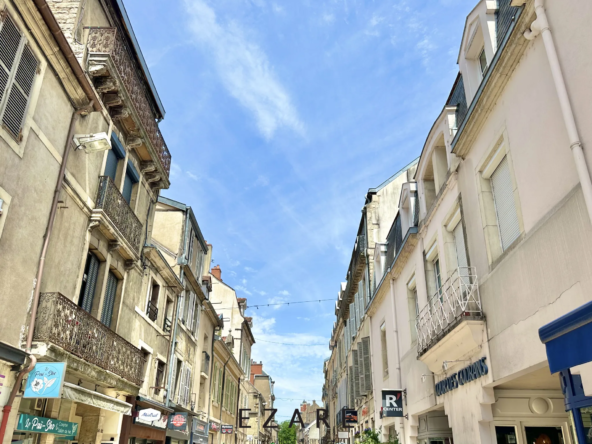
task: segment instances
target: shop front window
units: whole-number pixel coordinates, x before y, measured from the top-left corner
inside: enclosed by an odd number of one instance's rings
[[[516,431],[515,427],[511,426],[496,426],[495,429],[496,434],[497,444],[517,444]]]
[[[526,440],[526,444],[564,444],[564,439],[561,427],[528,427],[528,426],[524,428],[525,430]]]

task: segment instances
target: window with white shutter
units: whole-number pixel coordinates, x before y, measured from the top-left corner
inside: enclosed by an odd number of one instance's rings
[[[468,267],[468,262],[465,243],[462,222],[459,222],[453,231],[454,237],[456,254],[457,258],[457,263],[459,268],[463,268]]]
[[[183,403],[184,405],[188,405],[190,401],[191,379],[191,374],[192,372],[190,367],[186,366],[185,374],[184,395]]]
[[[178,297],[178,306],[179,304],[178,310],[179,314],[178,314],[180,322],[184,322],[185,317],[184,316],[184,309],[186,296],[185,294],[185,290],[183,293],[182,291]]]
[[[196,298],[195,303],[195,309],[193,327],[193,332],[196,337],[199,330],[199,326],[201,315],[201,307]]]
[[[189,330],[192,330],[194,318],[193,318],[195,306],[195,293],[191,292],[188,299],[187,304],[187,309],[186,314],[187,312],[186,321],[186,325]]]
[[[353,348],[352,352],[353,384],[353,395],[354,399],[360,398],[359,385],[359,367],[358,350]]]
[[[514,189],[508,162],[507,157],[504,157],[491,176],[491,182],[501,242],[502,250],[506,250],[520,235],[520,229],[514,194]]]
[[[4,19],[0,23],[0,117],[3,127],[19,142],[22,138],[22,126],[25,118],[33,84],[39,63],[32,51],[25,38],[18,29],[16,25],[9,15],[3,14]]]

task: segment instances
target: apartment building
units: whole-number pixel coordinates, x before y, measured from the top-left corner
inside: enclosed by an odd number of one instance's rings
[[[386,244],[380,240],[385,239],[389,233],[390,223],[397,213],[399,193],[403,184],[408,182],[415,172],[417,161],[413,161],[377,187],[369,189],[364,204],[357,234],[345,282],[340,284],[335,311],[336,317],[331,336],[330,346],[332,353],[325,367],[324,404],[330,407],[331,415],[329,436],[333,439],[339,438],[339,431],[352,435],[364,429],[375,427],[375,407],[372,375],[374,371],[370,354],[371,347],[370,338],[371,325],[370,318],[365,315],[365,309],[376,286],[376,274],[383,270],[387,251]],[[356,409],[358,413],[358,425],[349,430],[343,427],[345,409]]]
[[[182,283],[183,289],[177,301],[170,300],[164,313],[164,331],[172,337],[170,355],[174,357],[167,370],[172,374],[168,381],[168,405],[188,414],[187,432],[182,437],[177,430],[167,430],[167,436],[180,441],[207,442],[208,407],[210,402],[211,359],[216,331],[223,328],[224,323],[210,301],[211,283],[209,272],[212,250],[212,246],[206,243],[192,208],[182,203],[160,196],[156,208],[152,241]]]
[[[153,219],[160,190],[169,187],[170,154],[157,123],[166,115],[121,0],[90,0],[86,1],[4,0],[0,2],[0,116],[3,124],[0,130],[0,301],[7,312],[0,327],[2,358],[2,442],[33,440],[52,442],[57,437],[55,429],[32,430],[27,424],[27,418],[36,424],[59,423],[70,431],[68,440],[88,443],[166,441],[167,419],[175,410],[167,406],[171,338],[167,331],[167,314],[185,285],[152,242]],[[65,362],[65,377],[60,399],[24,398],[15,396],[34,363]],[[17,371],[12,371],[12,364],[21,365]]]
[[[590,220],[586,196],[590,164],[578,154],[592,135],[584,123],[592,110],[583,90],[588,67],[573,43],[590,41],[584,22],[592,11],[588,2],[577,2],[507,1],[491,2],[483,0],[467,16],[458,55],[459,73],[444,107],[426,137],[415,175],[402,186],[395,200],[399,208],[386,235],[378,237],[386,250],[384,262],[374,252],[375,288],[364,310],[369,322],[376,426],[386,435],[395,432],[404,443],[576,443],[572,413],[567,412],[559,374],[550,371],[545,348],[538,336],[541,327],[590,300]],[[388,417],[382,414],[381,391],[387,389],[402,389],[405,418]],[[333,376],[326,372],[328,394]]]

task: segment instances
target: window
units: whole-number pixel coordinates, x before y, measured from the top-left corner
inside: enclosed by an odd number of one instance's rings
[[[389,372],[388,369],[388,352],[387,345],[386,330],[386,326],[384,321],[380,327],[382,357],[383,377],[384,378],[388,377]]]
[[[201,314],[201,309],[202,307],[196,297],[195,300],[194,316],[193,325],[193,332],[196,337],[197,335],[199,330],[199,326]]]
[[[164,388],[163,386],[164,380],[165,364],[163,361],[159,360],[158,359],[157,364],[155,383],[154,394],[158,396],[160,393],[162,388]]]
[[[158,305],[160,289],[160,286],[153,278],[151,286],[149,289],[148,303],[147,306],[146,313],[149,319],[154,322],[157,320],[158,314]]]
[[[139,175],[136,170],[132,163],[129,160],[128,162],[125,174],[124,183],[122,194],[127,203],[130,204],[132,199],[132,192],[135,184],[139,183]]]
[[[78,305],[84,310],[90,313],[92,309],[94,296],[97,282],[99,267],[99,261],[96,255],[89,251],[87,256],[81,289],[80,291]]]
[[[10,195],[0,186],[0,237],[1,237],[4,226],[7,219],[8,211],[12,200]]]
[[[163,324],[163,329],[165,333],[169,333],[171,331],[173,314],[174,304],[173,300],[171,298],[167,297],[166,301],[164,317]]]
[[[0,65],[0,113],[2,125],[16,141],[20,142],[22,138],[22,130],[30,98],[32,87],[39,63],[23,35],[19,31],[11,17],[7,15],[0,24]]]
[[[436,290],[436,292],[440,293],[442,285],[441,277],[440,262],[438,257],[435,257],[437,258],[433,261],[434,273],[434,282]]]
[[[457,260],[457,264],[459,268],[464,268],[468,267],[468,262],[466,249],[463,229],[462,222],[459,222],[453,232],[455,248]],[[467,272],[464,269],[461,273]]]
[[[151,352],[145,348],[141,348],[141,349],[143,356],[144,361],[143,366],[143,383],[142,388],[145,392],[146,390],[147,383],[150,379],[150,370]]]
[[[105,294],[101,316],[101,321],[105,326],[110,327],[111,325],[115,300],[118,284],[118,280],[113,272],[109,271],[107,280],[107,284]]]
[[[483,47],[478,57],[478,59],[481,75],[484,76],[487,69],[487,61],[486,57],[485,50]]]
[[[223,375],[223,370],[221,366],[219,366],[218,371],[218,384],[217,397],[216,401],[220,404],[222,403],[222,395]]]
[[[176,359],[176,360],[172,377],[173,385],[173,400],[175,397],[179,392],[180,381],[182,374],[183,367],[183,363],[181,359]]]
[[[520,228],[514,196],[514,189],[510,172],[507,156],[504,157],[491,176],[491,183],[501,242],[502,250],[504,251],[520,236]]]

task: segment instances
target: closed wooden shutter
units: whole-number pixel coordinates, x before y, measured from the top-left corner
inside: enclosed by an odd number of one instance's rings
[[[362,345],[361,341],[358,345],[357,358],[358,356],[358,380],[357,384],[359,388],[359,397],[365,396],[365,371],[363,357],[363,352]]]
[[[186,371],[184,389],[184,404],[186,405],[189,403],[190,399],[191,380],[191,376],[192,372],[190,367],[186,367]]]
[[[184,322],[184,313],[185,297],[185,292],[182,292],[178,297],[178,306],[179,315],[178,315],[181,322]]]
[[[463,221],[459,222],[454,230],[454,236],[458,267],[463,268],[468,267],[468,263],[463,229],[462,222]]]
[[[348,407],[352,407],[355,405],[354,388],[354,374],[353,367],[349,365],[348,380]]]
[[[362,346],[363,359],[364,365],[364,392],[368,393],[372,391],[372,370],[371,366],[370,343],[370,337],[364,337],[361,342]]]
[[[512,181],[507,157],[505,156],[491,176],[491,182],[501,241],[502,249],[505,250],[520,236],[520,230],[514,195]]]
[[[356,399],[360,397],[359,384],[360,371],[359,370],[359,362],[358,353],[357,349],[353,349],[352,352],[353,375],[353,386],[354,398]]]
[[[108,327],[110,327],[112,319],[114,305],[117,288],[118,280],[116,276],[111,272],[108,273],[107,285],[101,316],[101,322]]]
[[[83,277],[83,284],[81,288],[81,293],[79,299],[79,306],[84,310],[90,313],[92,309],[93,301],[97,282],[99,266],[99,260],[93,253],[89,252],[87,257],[87,261],[85,267],[85,271]]]
[[[196,337],[199,330],[199,327],[201,315],[201,306],[198,304],[196,304],[195,309],[195,320],[193,328],[193,331]],[[246,368],[246,361],[243,365],[243,368]]]
[[[20,141],[22,126],[26,112],[33,83],[39,64],[30,47],[26,42],[10,16],[5,16],[0,32],[0,108],[2,112],[2,123],[4,128]]]

